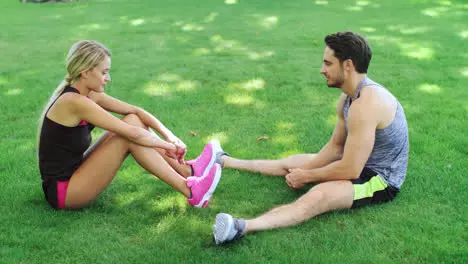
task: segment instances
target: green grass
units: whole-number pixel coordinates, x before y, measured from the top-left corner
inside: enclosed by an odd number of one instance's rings
[[[468,4],[463,1],[398,0],[394,1],[285,1],[275,0],[239,1],[230,5],[221,0],[188,1],[116,0],[89,1],[55,4],[22,4],[14,0],[1,2],[0,59],[0,186],[0,263],[7,263],[381,263],[468,263],[467,148],[468,80]],[[319,72],[326,33],[352,29],[368,38],[374,53],[369,76],[387,87],[402,102],[408,118],[411,148],[407,179],[399,196],[392,203],[350,211],[325,214],[297,227],[254,234],[233,245],[217,247],[211,242],[211,230],[215,214],[222,211],[245,217],[253,217],[276,205],[293,201],[301,194],[290,190],[281,178],[272,178],[226,169],[209,208],[199,210],[190,208],[182,196],[144,171],[131,158],[126,161],[114,181],[90,207],[76,212],[55,211],[49,207],[43,198],[34,147],[36,121],[45,102],[65,74],[64,59],[70,45],[80,39],[96,39],[112,49],[112,83],[108,89],[109,94],[142,107],[153,113],[189,146],[189,158],[195,157],[209,139],[216,135],[232,155],[243,158],[280,158],[291,154],[318,151],[328,140],[333,129],[334,107],[340,92],[327,88]],[[261,136],[268,136],[268,140],[257,142]]]

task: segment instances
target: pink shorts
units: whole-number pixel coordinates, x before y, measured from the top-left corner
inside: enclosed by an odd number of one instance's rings
[[[43,180],[42,185],[45,196],[46,199],[53,208],[58,209],[64,209],[65,207],[65,202],[67,191],[69,181],[61,181],[50,179],[46,179],[48,180]]]

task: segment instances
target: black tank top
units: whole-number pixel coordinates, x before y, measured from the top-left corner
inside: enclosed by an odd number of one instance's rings
[[[43,122],[40,136],[39,151],[39,168],[43,180],[53,179],[63,181],[67,181],[83,162],[83,153],[87,150],[91,143],[91,131],[95,126],[83,120],[78,126],[72,127],[63,126],[47,118],[47,112]],[[79,93],[78,90],[70,86],[66,86],[58,98],[65,93],[70,92]]]

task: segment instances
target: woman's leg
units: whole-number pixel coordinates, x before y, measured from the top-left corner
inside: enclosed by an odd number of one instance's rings
[[[169,157],[165,154],[165,150],[164,149],[156,148],[154,149],[160,153],[160,154],[169,165],[183,177],[186,178],[190,176],[193,176],[192,170],[190,165],[185,164],[181,164],[175,159]]]
[[[181,164],[176,160],[167,156],[165,150],[160,148],[155,148],[153,149],[157,150],[160,154],[172,168],[185,178],[190,177],[188,176],[193,176],[193,172],[191,166],[187,164]],[[89,155],[104,142],[114,135],[111,133],[107,133],[104,135],[88,149],[84,155],[86,160]]]
[[[91,151],[85,154],[86,158],[84,162],[72,176],[69,182],[68,187],[65,204],[67,208],[75,209],[80,208],[88,204],[96,198],[111,182],[127,155],[131,153],[139,164],[149,172],[170,185],[175,189],[188,197],[190,196],[190,190],[186,184],[186,180],[170,166],[156,149],[142,146],[135,144],[120,136],[110,132],[107,132]],[[131,114],[124,117],[123,121],[136,126],[145,127],[145,126],[136,115]]]

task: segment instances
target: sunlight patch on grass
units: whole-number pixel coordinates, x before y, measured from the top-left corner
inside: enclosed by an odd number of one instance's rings
[[[136,190],[132,192],[119,193],[115,196],[114,200],[117,207],[125,207],[129,205],[134,202],[147,200],[148,199],[147,195],[143,192]]]
[[[196,90],[198,83],[193,80],[185,80],[180,76],[176,74],[170,73],[161,73],[156,79],[156,81],[150,81],[144,89],[144,92],[149,95],[156,96],[171,96],[175,92],[187,92]]]
[[[191,23],[183,25],[181,29],[184,31],[200,31],[204,30],[204,27],[194,23]]]
[[[224,40],[222,36],[218,35],[214,35],[211,39],[211,42],[216,45],[215,50],[217,52],[222,52],[227,50],[230,51],[244,51],[248,50],[248,48],[237,41],[233,40]]]
[[[244,105],[248,105],[253,104],[255,100],[254,99],[252,96],[243,94],[233,94],[225,97],[225,102],[229,104],[240,105],[240,106]]]
[[[139,26],[144,24],[147,22],[143,19],[135,19],[130,21],[130,25],[135,26]]]
[[[109,27],[107,26],[103,26],[100,24],[93,23],[95,24],[90,24],[82,25],[79,27],[80,29],[85,30],[91,31],[107,29]]]
[[[461,31],[459,34],[460,37],[464,39],[467,39],[468,37],[468,30],[463,30],[465,31]]]
[[[263,19],[260,24],[264,27],[268,29],[270,29],[277,25],[279,20],[280,19],[276,16],[270,16]]]
[[[434,84],[428,84],[427,83],[420,85],[418,88],[420,91],[431,94],[437,94],[441,92],[441,88],[438,85]]]
[[[297,143],[297,137],[294,135],[287,135],[282,134],[274,136],[272,142],[276,144],[280,144],[289,146],[290,145]]]
[[[267,57],[273,56],[275,54],[274,51],[270,51],[260,52],[253,51],[248,48],[241,43],[235,40],[226,40],[220,35],[214,35],[211,37],[211,41],[214,46],[214,52],[218,53],[227,52],[239,52],[239,53],[247,55],[249,59],[256,60],[261,59]]]
[[[152,96],[160,96],[162,97],[171,96],[172,94],[170,86],[166,83],[151,81],[151,82],[147,84],[147,85],[144,89],[144,93],[145,93]]]
[[[362,11],[363,8],[360,6],[349,6],[346,8],[345,9],[349,11],[353,11],[357,12],[358,11]]]
[[[175,217],[165,217],[164,219],[158,222],[156,226],[150,228],[149,231],[155,235],[163,234],[169,232],[170,232],[173,230],[173,226],[176,222],[174,218]]]
[[[461,75],[465,77],[468,77],[468,67],[464,67],[466,68],[461,68],[460,71]]]
[[[165,212],[170,212],[175,210],[178,212],[182,213],[186,211],[189,205],[188,204],[186,198],[181,194],[177,193],[175,194],[170,196],[157,198],[152,202],[151,206],[154,211]]]
[[[211,53],[212,52],[208,49],[206,48],[199,48],[197,49],[196,49],[193,51],[193,55],[200,56],[206,55]]]
[[[294,128],[295,126],[295,124],[290,122],[279,122],[276,126],[278,130],[282,130],[282,131],[286,130],[290,130]]]
[[[379,43],[398,43],[403,42],[401,39],[401,38],[389,36],[383,35],[376,35],[372,36],[368,36],[367,38],[370,40],[372,40]]]
[[[251,91],[255,90],[259,90],[264,89],[265,83],[264,79],[258,78],[257,79],[253,79],[240,84],[240,87],[245,90]]]
[[[322,0],[318,0],[314,2],[316,3],[314,4],[321,5],[328,5],[328,1]]]
[[[258,109],[265,109],[267,107],[267,103],[263,102],[263,101],[256,99],[254,103],[255,108]]]
[[[268,51],[266,52],[259,53],[255,52],[248,52],[247,54],[250,59],[255,60],[261,59],[266,57],[270,57],[274,55],[274,52],[270,51]]]
[[[361,27],[360,30],[364,32],[369,32],[369,33],[377,31],[376,30],[376,29],[372,27]]]
[[[180,27],[181,30],[186,32],[197,31],[203,31],[204,29],[204,27],[195,23],[186,23],[183,21],[178,21],[174,23],[175,26]]]
[[[361,1],[356,1],[354,6],[349,6],[345,8],[345,10],[357,12],[361,11],[365,8],[371,7],[373,8],[377,8],[381,6],[378,4],[373,4],[369,1],[363,0],[359,0]]]
[[[329,115],[326,122],[327,126],[332,127],[334,127],[338,119],[338,117],[335,113],[335,115]]]
[[[225,4],[230,5],[237,4],[237,0],[225,0],[225,2],[224,0]]]
[[[430,47],[424,44],[420,43],[405,43],[399,42],[398,44],[402,50],[402,53],[408,57],[423,60],[428,60],[433,59],[435,51]]]
[[[370,5],[370,2],[368,1],[364,1],[360,0],[362,1],[357,1],[356,4],[358,6],[366,6]]]
[[[438,4],[442,5],[451,6],[454,4],[450,1],[444,0],[441,1],[438,1]]]
[[[176,90],[179,91],[194,91],[197,87],[197,83],[196,81],[188,80],[185,80],[178,82],[176,86]]]
[[[175,82],[183,80],[181,79],[183,78],[178,75],[173,73],[161,73],[157,78],[157,80],[167,82]]]
[[[429,31],[431,29],[427,27],[412,27],[408,25],[402,24],[398,25],[387,26],[390,31],[396,31],[402,33],[400,34],[408,35],[421,33],[425,33]]]
[[[450,10],[449,8],[445,7],[432,7],[434,8],[430,8],[422,10],[422,14],[427,15],[425,16],[435,17],[439,17],[441,14],[446,12]]]
[[[7,79],[4,77],[0,76],[0,85],[4,85],[8,83]]]
[[[186,36],[177,36],[176,39],[178,41],[181,43],[186,43],[191,40],[191,38]]]
[[[48,16],[48,18],[52,18],[53,19],[58,20],[63,18],[63,15],[59,14],[56,14]]]
[[[34,140],[30,140],[26,142],[23,142],[19,147],[20,150],[27,151],[35,150],[36,146],[36,142]]]
[[[228,142],[229,138],[229,136],[224,132],[215,132],[204,138],[204,142],[208,143],[210,141],[214,139],[215,139],[219,140],[221,144],[226,144]]]
[[[4,94],[9,96],[18,95],[22,93],[22,91],[23,90],[19,89],[15,88],[17,89],[10,89]]]
[[[214,21],[219,14],[220,13],[214,12],[210,13],[204,20],[205,23],[210,23]]]

